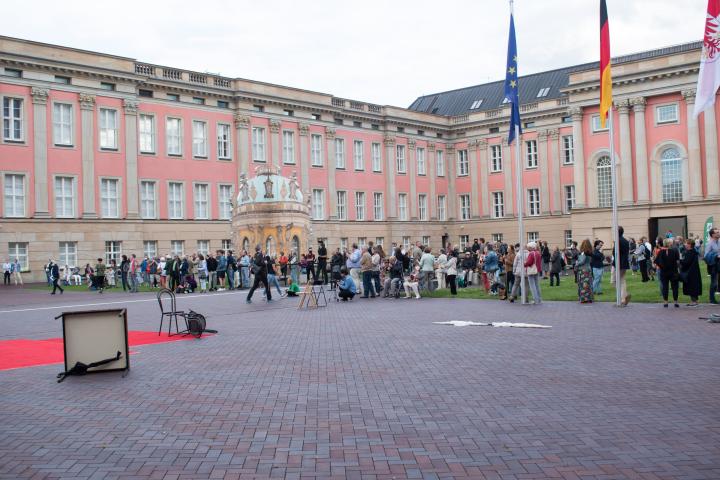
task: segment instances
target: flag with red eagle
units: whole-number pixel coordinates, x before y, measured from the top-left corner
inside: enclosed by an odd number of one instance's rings
[[[708,0],[708,6],[703,38],[703,47],[701,55],[701,59],[694,110],[694,115],[698,116],[701,112],[714,105],[717,90],[720,86],[720,0]]]

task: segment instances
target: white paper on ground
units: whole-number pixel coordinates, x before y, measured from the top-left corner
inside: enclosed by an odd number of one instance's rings
[[[450,325],[459,327],[470,326],[484,326],[501,327],[524,328],[553,328],[550,326],[536,324],[503,322],[483,323],[468,321],[462,321],[454,320],[456,321],[437,322],[433,322],[434,324],[445,325]]]

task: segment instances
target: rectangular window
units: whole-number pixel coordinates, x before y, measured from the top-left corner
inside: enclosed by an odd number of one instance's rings
[[[424,221],[428,220],[427,207],[427,194],[420,194],[418,197],[418,218],[420,221]]]
[[[121,260],[122,250],[122,241],[105,241],[105,263],[110,264],[111,260],[116,260],[118,263],[118,267]]]
[[[669,105],[662,105],[656,107],[656,116],[657,124],[677,123],[679,118],[678,115],[678,104],[671,104]]]
[[[258,162],[265,162],[265,129],[260,127],[252,127],[252,155],[253,161]]]
[[[143,255],[149,258],[152,259],[157,257],[157,241],[151,240],[149,241],[143,241]]]
[[[7,68],[5,68],[4,71],[6,76],[17,78],[22,78],[22,70]]]
[[[539,189],[535,188],[527,190],[528,211],[530,216],[540,216],[540,204]]]
[[[152,90],[140,89],[138,91],[138,95],[141,97],[152,98],[153,96],[153,92]]]
[[[224,239],[222,240],[221,241],[221,248],[223,251],[232,250],[232,243],[231,239]]]
[[[469,220],[471,217],[470,199],[470,195],[465,194],[460,196],[460,216],[461,220]]]
[[[533,231],[527,233],[528,242],[537,242],[539,239],[539,232],[535,231]]]
[[[398,220],[404,221],[408,220],[407,205],[407,194],[401,192],[398,196]]]
[[[312,196],[312,202],[313,220],[324,220],[324,191],[320,189],[313,189]]]
[[[384,237],[376,237],[375,240],[375,245],[379,246],[383,246],[384,244]]]
[[[120,216],[119,209],[119,180],[115,179],[101,179],[101,213],[103,218],[117,218]]]
[[[363,141],[355,140],[353,143],[353,150],[354,168],[356,171],[360,171],[364,170],[364,145]]]
[[[502,233],[493,233],[492,236],[492,241],[495,242],[503,242],[503,238],[504,238]]]
[[[595,132],[603,132],[608,130],[608,123],[606,120],[605,127],[606,128],[601,128],[600,115],[593,115],[592,118],[592,131]]]
[[[231,159],[232,155],[231,136],[231,126],[227,124],[217,124],[217,153],[218,159]]]
[[[410,248],[411,242],[410,236],[403,236],[402,239],[402,246],[406,251]]]
[[[100,149],[116,150],[118,147],[118,126],[117,111],[112,109],[100,108],[99,112],[100,120]]]
[[[526,168],[537,168],[538,164],[537,155],[537,140],[530,140],[525,142],[526,148]]]
[[[25,271],[29,270],[28,243],[24,242],[10,242],[9,245],[9,252],[8,250],[10,260],[14,262],[16,260],[20,263],[21,271]]]
[[[460,235],[459,238],[460,248],[461,250],[465,250],[470,244],[469,239],[469,235]]]
[[[70,77],[62,76],[57,76],[56,74],[55,78],[55,82],[68,85],[71,84],[71,79]]]
[[[294,111],[289,109],[284,109],[283,111],[284,115],[289,116],[294,116]]]
[[[157,218],[156,197],[156,183],[152,181],[141,181],[140,188],[141,210],[141,217],[145,219],[152,219]]]
[[[311,136],[311,162],[312,166],[323,166],[322,147],[322,139],[321,135],[313,134]]]
[[[23,140],[23,99],[4,97],[3,100],[3,139],[7,141],[19,142]]]
[[[225,109],[229,108],[229,102],[227,101],[218,100],[217,102],[217,106],[220,108],[225,108]]]
[[[431,236],[422,236],[422,244],[427,247],[430,247]]]
[[[373,199],[374,221],[382,221],[384,218],[384,208],[383,193],[375,192],[373,195]]]
[[[197,243],[197,253],[201,254],[205,256],[209,253],[210,245],[210,244],[209,240],[198,240]]]
[[[193,121],[193,157],[207,158],[207,123],[203,121]]]
[[[337,206],[336,211],[338,220],[347,220],[347,192],[343,191],[336,191],[337,199]]]
[[[54,182],[55,198],[55,215],[59,218],[72,218],[75,216],[74,205],[74,200],[75,196],[74,191],[74,177],[56,177]]]
[[[503,170],[502,145],[491,145],[491,172],[500,172]]]
[[[355,197],[356,221],[365,221],[365,192],[355,192]]]
[[[193,97],[192,99],[192,103],[200,105],[204,105],[205,103],[205,99],[200,97]]]
[[[436,173],[438,177],[444,177],[445,175],[445,171],[444,152],[440,150],[436,152]]]
[[[184,193],[183,194],[184,187],[182,183],[176,182],[170,182],[168,185],[168,217],[171,219],[182,219],[184,215],[184,203],[183,199]]]
[[[437,212],[438,220],[443,221],[447,220],[446,207],[446,196],[444,195],[439,195],[437,198]]]
[[[219,211],[220,219],[227,220],[231,218],[232,214],[232,209],[233,185],[218,185],[219,205]]]
[[[573,240],[572,235],[572,230],[565,230],[564,232],[565,246],[566,248],[570,248],[572,245]]]
[[[493,192],[493,218],[500,218],[504,217],[504,192]]]
[[[467,176],[469,171],[468,154],[468,150],[460,150],[456,153],[458,153],[458,176]]]
[[[563,165],[570,165],[574,164],[574,143],[572,135],[562,136],[563,144]]]
[[[209,188],[208,184],[194,184],[194,207],[195,219],[209,219]]]
[[[341,237],[340,240],[340,246],[341,252],[343,252],[347,250],[348,246],[348,238],[346,237]]]
[[[101,82],[100,84],[100,88],[103,90],[111,91],[115,91],[116,87],[117,86],[113,83]]]
[[[575,189],[574,185],[567,185],[564,187],[565,195],[565,213],[569,213],[575,206]]]
[[[382,172],[381,148],[381,143],[372,143],[372,164],[373,172]]]
[[[77,242],[59,242],[59,256],[58,263],[61,268],[65,266],[72,267],[77,266]]]
[[[176,255],[180,257],[184,256],[184,240],[171,240],[171,254],[175,256]]]
[[[69,146],[73,144],[72,133],[72,122],[73,118],[72,105],[68,104],[55,103],[53,106],[53,144],[58,145]]]
[[[182,120],[178,118],[168,118],[166,121],[166,132],[167,154],[178,156],[182,155]]]
[[[366,246],[367,246],[367,237],[358,237],[358,239],[357,243],[360,249],[361,247],[361,249]]]
[[[426,165],[425,148],[417,148],[416,154],[417,156],[417,174],[422,176],[426,175]]]
[[[341,169],[345,169],[345,144],[344,139],[336,138],[335,141],[335,158],[336,168]]]
[[[180,100],[180,95],[178,94],[167,93],[167,99],[171,101],[179,102]]]
[[[406,173],[405,145],[397,145],[396,148],[397,158],[396,156],[397,168],[397,173]]]
[[[294,131],[283,131],[283,164],[295,164],[294,134]]]
[[[154,124],[155,120],[154,116],[145,114],[139,114],[139,144],[141,153],[155,153],[155,126]]]

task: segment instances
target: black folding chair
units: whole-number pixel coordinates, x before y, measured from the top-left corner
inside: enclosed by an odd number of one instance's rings
[[[168,289],[162,289],[157,294],[157,298],[161,312],[161,321],[158,335],[161,335],[164,320],[167,316],[168,322],[168,336],[174,336],[171,331],[173,319],[174,319],[176,328],[176,334],[185,333],[188,329],[187,315],[186,312],[177,310],[175,293]],[[179,329],[178,317],[182,317],[185,322],[185,329],[182,333]]]

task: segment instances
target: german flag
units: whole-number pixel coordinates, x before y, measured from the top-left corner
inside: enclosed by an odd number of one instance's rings
[[[612,89],[611,66],[609,27],[606,4],[605,0],[601,0],[600,3],[600,115],[601,127],[605,129],[608,112],[612,104]]]

